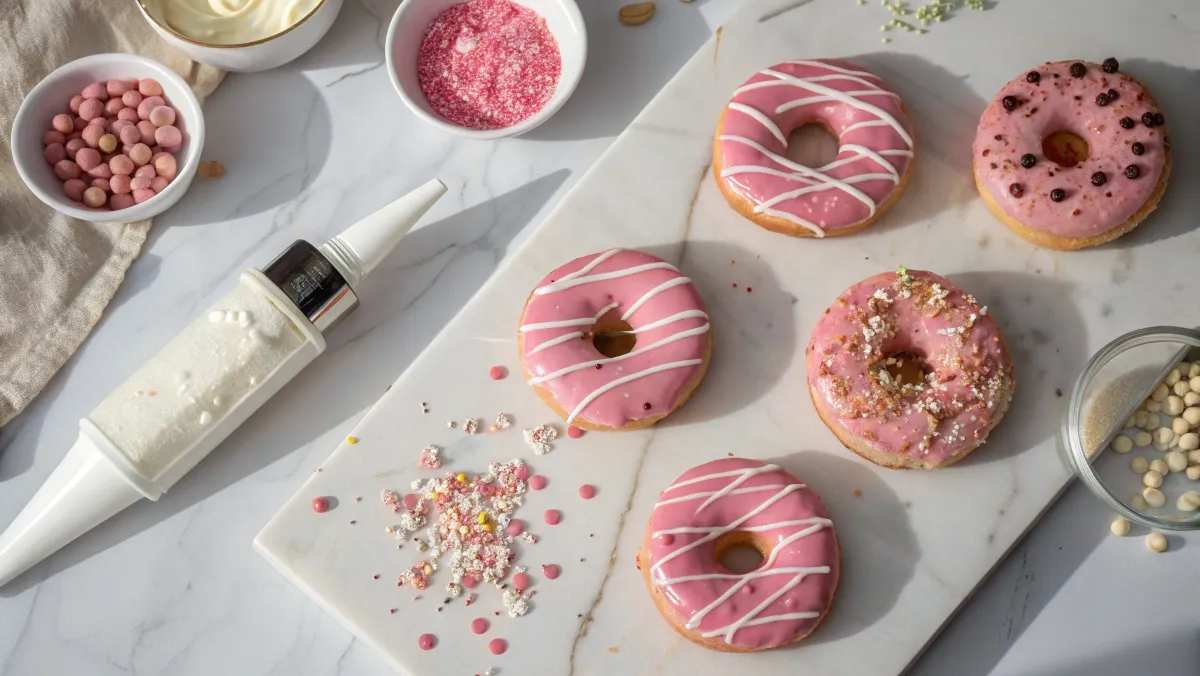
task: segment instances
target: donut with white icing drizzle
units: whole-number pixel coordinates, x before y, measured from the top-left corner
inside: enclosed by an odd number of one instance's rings
[[[567,424],[590,430],[630,430],[649,426],[683,404],[703,379],[711,350],[711,328],[706,306],[689,278],[659,257],[633,250],[613,249],[573,260],[550,273],[531,293],[520,320],[518,343],[526,380],[540,397],[566,420]],[[604,355],[597,346],[605,339],[624,344]]]
[[[838,539],[821,500],[810,488],[778,465],[743,458],[724,458],[690,469],[658,496],[637,561],[657,608],[678,633],[705,647],[728,652],[749,652],[775,648],[801,640],[815,629],[831,607],[839,581],[840,561]],[[757,568],[742,574],[731,572],[719,562],[726,549],[737,545],[754,547],[764,558]]]
[[[818,321],[806,351],[807,378],[814,406],[823,421],[846,447],[874,463],[891,468],[939,469],[958,461],[982,444],[1007,411],[1014,389],[1012,363],[996,320],[971,295],[934,273],[902,269],[898,272],[881,273],[852,286],[840,295]]]
[[[734,91],[715,132],[713,173],[722,192],[734,210],[764,228],[798,237],[850,234],[871,224],[885,213],[905,189],[914,160],[914,127],[900,99],[877,76],[855,64],[841,60],[803,60],[785,62],[759,72]],[[807,167],[786,158],[789,133],[809,123],[821,125],[837,139],[840,145],[836,159],[821,167]]]

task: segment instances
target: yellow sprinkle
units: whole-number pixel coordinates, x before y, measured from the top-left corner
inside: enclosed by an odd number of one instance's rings
[[[427,576],[431,574],[432,573],[432,569],[430,565],[426,564],[423,568],[423,573]]]
[[[487,514],[484,512],[480,512],[478,515],[478,523],[483,524],[487,523]]]
[[[467,480],[467,476],[463,473],[459,473],[456,477],[457,481],[461,483],[465,483]]]
[[[491,533],[494,529],[493,525],[489,523],[490,524],[485,524],[481,527],[486,531]]]
[[[352,437],[347,437],[346,441],[350,444],[353,445],[358,443],[359,439],[356,437],[350,436]]]

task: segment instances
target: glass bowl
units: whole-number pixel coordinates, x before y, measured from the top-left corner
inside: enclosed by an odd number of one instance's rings
[[[1151,393],[1180,364],[1200,360],[1200,331],[1185,328],[1160,326],[1133,331],[1114,340],[1101,349],[1087,362],[1073,389],[1061,429],[1060,444],[1069,465],[1089,490],[1118,513],[1133,522],[1149,528],[1176,531],[1200,529],[1200,512],[1186,512],[1175,507],[1179,495],[1190,490],[1200,490],[1200,481],[1189,480],[1184,472],[1165,473],[1160,489],[1166,496],[1165,504],[1159,508],[1146,505],[1142,496],[1142,476],[1131,469],[1131,459],[1142,457],[1149,461],[1164,459],[1168,450],[1156,445],[1135,446],[1130,452],[1118,453],[1111,443],[1121,433],[1132,439],[1142,430],[1129,426],[1129,422]],[[1175,416],[1162,412],[1161,417],[1168,427]]]

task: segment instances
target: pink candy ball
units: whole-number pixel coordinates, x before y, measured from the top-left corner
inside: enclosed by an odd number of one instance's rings
[[[179,129],[171,124],[157,128],[154,134],[154,138],[159,146],[168,147],[172,147],[179,146],[182,142],[182,135]]]
[[[62,132],[52,130],[44,133],[42,141],[44,145],[49,145],[55,143],[60,144],[65,144],[66,138]]]
[[[155,144],[155,139],[156,127],[147,120],[142,120],[137,123],[137,128],[140,133],[140,142],[145,144],[148,146]]]
[[[118,119],[116,121],[112,122],[109,129],[112,134],[119,134],[122,129],[132,126],[136,126],[134,122],[128,120]]]
[[[77,94],[72,97],[69,102],[69,108],[72,113],[78,113],[79,110],[84,98],[83,96]]]
[[[133,160],[124,155],[117,155],[110,160],[109,165],[114,175],[123,175],[127,176],[133,173],[135,168]]]
[[[66,179],[63,185],[63,190],[68,198],[77,201],[81,201],[84,193],[88,186],[85,182],[76,178]]]
[[[140,190],[151,188],[151,179],[143,177],[135,177],[131,179],[131,187],[135,194]]]
[[[44,148],[44,157],[48,164],[53,166],[66,158],[66,153],[64,145],[59,143],[51,143]]]
[[[143,95],[135,90],[130,90],[121,96],[124,105],[135,108],[136,109],[144,99]]]
[[[157,194],[162,192],[168,185],[170,181],[169,179],[162,176],[156,176],[151,179],[151,187],[155,192]]]
[[[103,116],[105,112],[105,103],[95,98],[88,98],[81,104],[78,115],[85,120],[89,121],[97,117]]]
[[[72,140],[81,138],[81,132],[77,131],[74,131],[66,135],[66,138],[68,142]]]
[[[88,121],[83,119],[82,117],[74,117],[73,120],[73,127],[75,131],[81,131],[88,125]]]
[[[93,178],[91,181],[91,186],[100,188],[107,193],[111,192],[110,180],[103,178]]]
[[[114,79],[106,82],[106,89],[110,97],[120,97],[126,92],[137,87],[137,80],[118,80]]]
[[[157,173],[153,165],[149,164],[146,164],[138,167],[135,171],[133,175],[136,178],[142,178],[151,179],[155,177]]]
[[[131,192],[131,183],[132,179],[127,175],[113,174],[109,180],[111,189],[114,194],[121,195],[127,194]]]
[[[128,208],[134,205],[134,199],[131,194],[114,194],[109,199],[109,205],[111,209],[116,210]]]
[[[107,131],[111,124],[109,120],[103,116],[99,116],[101,117],[94,118],[89,122],[88,126],[98,126],[103,129]]]
[[[74,131],[74,119],[71,115],[65,114],[57,114],[52,119],[52,126],[54,130],[64,134],[68,134]]]
[[[90,148],[94,148],[98,147],[100,138],[105,135],[106,131],[101,125],[91,124],[82,131],[81,135],[82,139]]]
[[[174,156],[168,153],[162,152],[155,154],[152,159],[152,163],[158,176],[164,177],[168,179],[172,179],[176,176],[177,168],[177,162]]]
[[[138,91],[145,96],[162,96],[163,90],[160,84],[155,80],[151,78],[144,79],[141,79],[138,83]]]
[[[161,127],[169,125],[173,125],[176,119],[176,112],[172,107],[163,105],[156,107],[150,111],[149,121],[157,127]]]
[[[74,138],[68,140],[64,147],[68,158],[74,158],[80,149],[87,147],[86,143],[80,138]]]
[[[101,157],[100,152],[92,148],[83,148],[78,151],[74,160],[83,171],[89,171],[101,164]]]
[[[129,150],[128,155],[135,165],[139,167],[147,164],[150,160],[153,154],[150,148],[145,143],[137,143]]]
[[[122,144],[131,145],[141,142],[141,133],[135,125],[127,122],[125,126],[121,128],[118,135]]]
[[[80,167],[74,162],[68,159],[64,159],[56,163],[54,167],[54,172],[59,179],[65,181],[69,179],[75,179],[79,177],[81,173]]]
[[[117,114],[118,120],[124,120],[135,124],[139,119],[136,109],[128,107],[123,107]]]
[[[140,204],[154,197],[156,194],[154,190],[150,188],[146,188],[133,191],[133,198],[135,203]]]
[[[142,101],[137,107],[137,112],[141,120],[148,120],[150,111],[154,108],[160,106],[165,105],[165,101],[160,96],[151,96],[142,100]]]
[[[107,84],[100,82],[90,84],[83,89],[81,93],[85,100],[93,98],[102,101],[102,102],[108,100]]]
[[[107,194],[100,188],[93,186],[87,188],[83,194],[83,201],[86,206],[93,208],[99,208],[105,205],[107,201]]]
[[[115,98],[110,98],[104,105],[104,111],[107,116],[116,116],[120,110],[124,107],[124,105],[120,97]]]
[[[108,164],[109,160],[102,157],[102,161],[100,164],[89,170],[87,172],[90,177],[108,179],[114,176]]]

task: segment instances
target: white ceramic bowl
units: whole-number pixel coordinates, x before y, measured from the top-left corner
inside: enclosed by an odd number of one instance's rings
[[[574,91],[583,73],[587,52],[586,28],[575,0],[513,0],[536,12],[546,20],[548,28],[557,41],[562,61],[559,81],[552,97],[540,111],[522,122],[506,128],[487,130],[473,130],[449,122],[432,110],[419,85],[417,67],[419,50],[428,27],[441,12],[464,0],[404,0],[395,13],[389,26],[384,49],[389,76],[400,97],[416,116],[446,132],[476,139],[491,139],[521,135],[545,122],[562,106]]]
[[[197,170],[205,135],[204,121],[200,105],[189,85],[170,68],[152,59],[130,54],[111,53],[89,56],[67,63],[49,74],[26,95],[14,119],[10,140],[14,163],[22,179],[41,201],[66,215],[86,221],[131,222],[153,217],[175,204],[185,193]],[[91,209],[66,197],[63,185],[43,156],[42,135],[50,129],[53,115],[69,112],[67,105],[70,98],[89,84],[112,79],[132,79],[153,78],[161,84],[166,101],[178,111],[177,125],[183,134],[183,142],[179,151],[175,153],[178,168],[176,178],[160,193],[145,202],[120,210]]]
[[[153,15],[144,0],[137,0],[139,9],[156,32],[168,43],[195,61],[225,70],[239,72],[255,72],[274,68],[290,62],[310,50],[329,30],[343,5],[343,0],[323,0],[304,17],[287,29],[272,36],[251,42],[229,45],[208,44],[182,35],[169,28],[161,18]]]

